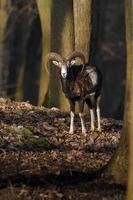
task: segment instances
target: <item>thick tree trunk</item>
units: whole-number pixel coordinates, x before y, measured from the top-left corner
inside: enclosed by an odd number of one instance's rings
[[[75,50],[77,50],[83,52],[86,58],[87,61],[89,57],[90,40],[91,26],[91,0],[73,0],[74,14],[74,22],[75,40]]]
[[[40,106],[43,102],[44,102],[46,94],[47,94],[49,82],[49,76],[46,71],[44,65],[44,61],[46,54],[50,52],[51,48],[51,11],[52,1],[50,0],[46,0],[44,1],[40,0],[36,0],[36,1],[38,8],[39,13],[41,22],[42,34],[42,60],[40,74],[40,81],[39,86],[40,84],[39,91],[39,99],[38,101]]]
[[[73,4],[74,20],[74,27],[75,45],[75,50],[77,51],[81,51],[85,55],[86,61],[87,63],[89,59],[90,49],[90,45],[91,27],[91,16],[92,0],[73,0]],[[85,104],[85,109],[86,113],[88,110],[88,108]]]
[[[117,184],[121,184],[125,185],[127,182],[128,166],[128,151],[129,153],[128,144],[128,140],[127,123],[129,122],[125,121],[125,125],[124,126],[123,131],[119,145],[119,146],[114,155],[110,161],[107,167],[107,171],[111,174],[114,180]],[[126,114],[125,115],[126,117]]]
[[[116,153],[110,163],[108,167],[116,182],[118,183],[122,183],[126,184],[128,178],[128,191],[127,198],[128,200],[132,200],[133,198],[133,172],[132,168],[133,164],[133,0],[126,0],[126,5],[125,3],[126,11],[126,34],[127,54],[127,68],[126,77],[127,75],[126,82],[125,105],[124,120],[124,124],[123,133],[121,139],[120,144]]]
[[[126,131],[128,135],[129,133],[129,158],[128,177],[128,185],[127,200],[132,200],[133,198],[133,158],[133,0],[126,0],[125,7],[126,5],[126,33],[127,51],[127,77],[126,96],[126,107],[125,113]]]
[[[74,33],[73,14],[73,1],[71,0],[64,0],[66,1],[58,0],[53,0],[52,13],[52,23],[51,32],[51,51],[56,52],[62,55],[62,56],[66,56],[74,50]],[[69,108],[68,100],[65,97],[62,91],[60,81],[58,69],[54,66],[51,66],[50,71],[50,86],[49,95],[48,99],[50,108],[52,106],[53,106],[61,108],[63,110],[68,110]]]

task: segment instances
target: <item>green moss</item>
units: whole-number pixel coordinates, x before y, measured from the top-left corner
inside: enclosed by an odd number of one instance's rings
[[[28,128],[25,128],[25,126],[22,130],[23,134],[25,138],[30,138],[34,136],[33,133],[32,129]]]
[[[19,144],[24,145],[34,146],[39,147],[46,149],[48,149],[52,146],[51,145],[46,137],[41,136],[37,136],[35,133],[37,132],[37,128],[33,126],[28,125],[30,126],[19,128],[21,129],[15,129],[17,130],[13,132],[13,134],[16,139],[19,143]],[[1,141],[0,143],[1,145]]]
[[[48,149],[50,148],[50,144],[47,138],[46,137],[42,137],[41,135],[41,137],[34,135],[33,131],[36,129],[37,128],[35,128],[31,126],[27,127],[22,129],[23,138],[22,136],[22,142],[27,145],[31,145],[39,147],[44,147],[42,148]]]
[[[0,145],[3,145],[4,143],[4,141],[2,137],[0,135]]]
[[[37,132],[37,128],[33,126],[30,126],[30,125],[26,127],[26,131],[28,128],[28,131],[31,131],[33,133]]]
[[[37,138],[33,137],[34,138],[29,138],[23,142],[26,144],[33,145],[34,145],[38,147],[42,147],[46,149],[49,149],[50,148],[50,144],[46,138],[42,137]]]

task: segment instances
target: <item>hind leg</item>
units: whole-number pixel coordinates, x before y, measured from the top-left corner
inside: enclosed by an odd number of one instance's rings
[[[97,98],[96,107],[97,120],[98,126],[98,131],[102,132],[101,131],[101,123],[100,120],[101,122],[100,117],[100,104],[99,106],[101,97],[100,96]]]
[[[93,131],[95,130],[95,109],[96,105],[95,98],[95,93],[89,96],[91,97],[87,99],[86,102],[90,111],[91,125],[91,126],[90,130]]]
[[[91,123],[91,129],[89,130],[94,131],[95,129],[95,112],[94,108],[92,108],[90,109]]]
[[[84,101],[80,100],[82,101],[79,101],[79,107],[80,111],[79,116],[81,121],[82,133],[85,134],[86,134],[85,122],[84,117],[85,114],[83,113],[84,107]]]

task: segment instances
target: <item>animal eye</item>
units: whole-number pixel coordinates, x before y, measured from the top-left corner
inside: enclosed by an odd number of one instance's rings
[[[72,60],[71,63],[71,65],[74,65],[76,62],[76,60]]]
[[[52,61],[54,65],[59,66],[59,62],[55,61]]]

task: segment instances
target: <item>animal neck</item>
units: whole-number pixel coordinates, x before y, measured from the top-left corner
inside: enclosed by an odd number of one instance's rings
[[[78,75],[82,70],[82,66],[84,65],[73,65],[70,69],[69,67],[68,74],[68,79],[74,81],[75,81],[75,80]],[[70,78],[69,79],[69,77],[70,77]]]

